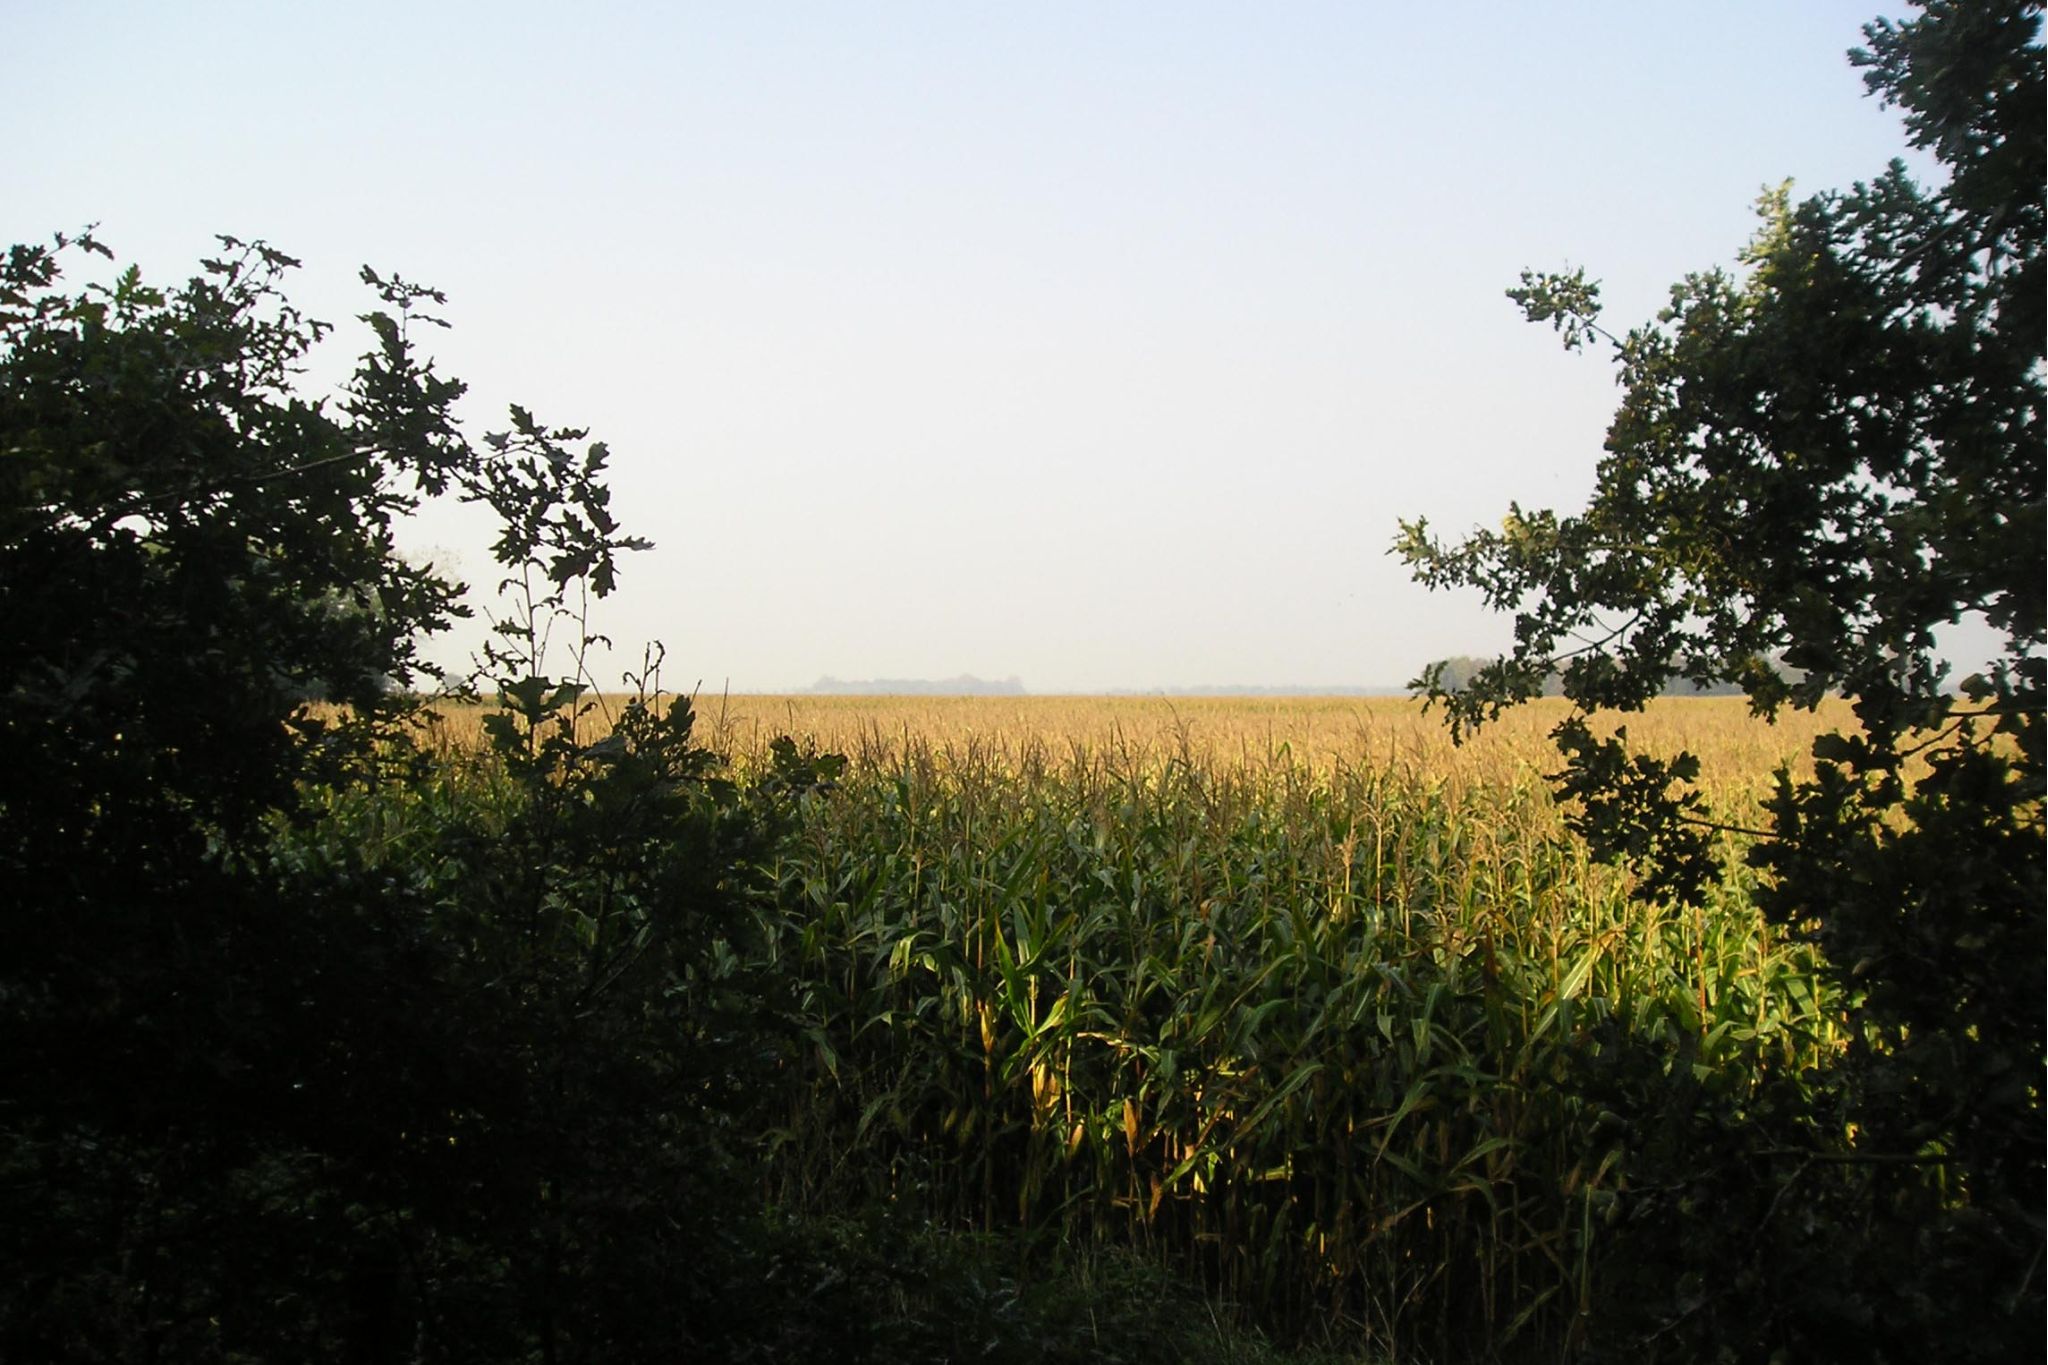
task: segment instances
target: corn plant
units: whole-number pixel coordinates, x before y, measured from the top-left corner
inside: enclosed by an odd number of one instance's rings
[[[867,734],[838,792],[808,800],[802,838],[781,860],[771,952],[796,985],[805,1049],[768,1175],[773,1198],[813,1212],[883,1201],[945,1226],[1041,1233],[1067,1247],[1136,1246],[1196,1270],[1214,1291],[1269,1321],[1341,1323],[1386,1353],[1573,1345],[1591,1294],[1627,1124],[1578,1097],[1569,1073],[1604,1038],[1668,1052],[1671,1066],[1735,1090],[1816,1064],[1838,1045],[1837,1003],[1816,982],[1812,953],[1765,935],[1742,886],[1683,914],[1631,899],[1620,875],[1591,864],[1526,766],[1455,780],[1397,760],[1302,761],[1281,745],[1229,758],[1185,742],[1067,744],[996,733],[941,743]]]

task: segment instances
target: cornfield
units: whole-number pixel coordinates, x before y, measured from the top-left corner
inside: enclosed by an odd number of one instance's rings
[[[1588,862],[1546,790],[1543,707],[1454,751],[1409,702],[739,699],[699,701],[706,739],[748,768],[774,733],[791,731],[854,759],[838,789],[806,798],[801,840],[783,856],[765,950],[796,991],[803,1071],[765,1169],[772,1199],[810,1214],[884,1203],[943,1227],[1039,1234],[1066,1248],[1133,1244],[1184,1267],[1264,1321],[1335,1323],[1388,1356],[1502,1349],[1568,1351],[1581,1329],[1606,1221],[1617,1208],[1622,1122],[1563,1083],[1586,1056],[1623,1049],[1734,1092],[1820,1063],[1841,1044],[1838,1005],[1819,983],[1811,950],[1773,936],[1736,880],[1705,908],[1680,911],[1631,899],[1625,875]],[[1669,701],[1632,720],[1631,734],[1650,748],[1693,747],[1722,810],[1739,818],[1776,762],[1797,759],[1818,721],[1776,730],[1749,719],[1738,701]]]

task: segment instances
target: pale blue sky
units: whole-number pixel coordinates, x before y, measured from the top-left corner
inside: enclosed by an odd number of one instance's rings
[[[1585,495],[1615,392],[1605,360],[1567,355],[1502,298],[1521,268],[1584,264],[1605,280],[1610,322],[1639,321],[1682,272],[1732,260],[1761,187],[1790,176],[1810,191],[1869,177],[1904,148],[1896,116],[1866,97],[1844,55],[1876,8],[1859,3],[1257,4],[58,4],[0,0],[11,87],[0,111],[6,241],[87,224],[156,278],[182,277],[218,231],[264,238],[306,261],[296,291],[316,314],[345,321],[366,304],[353,278],[364,261],[447,289],[454,329],[433,341],[446,369],[470,380],[479,431],[516,401],[610,442],[622,515],[655,542],[596,622],[624,646],[664,639],[673,683],[774,691],[838,677],[1019,676],[1035,691],[1211,684],[1398,684],[1431,657],[1500,647],[1507,627],[1466,599],[1422,593],[1386,553],[1398,517],[1424,515],[1447,530],[1496,521],[1510,500],[1569,508]],[[470,578],[491,578],[481,536],[446,515],[416,533]]]

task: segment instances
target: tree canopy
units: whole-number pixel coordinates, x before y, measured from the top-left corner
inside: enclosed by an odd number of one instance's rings
[[[1906,21],[1875,20],[1852,56],[1870,91],[1901,110],[1911,144],[1935,159],[1939,180],[1921,185],[1897,160],[1869,182],[1796,200],[1788,185],[1766,192],[1739,269],[1695,272],[1676,284],[1655,320],[1616,336],[1600,322],[1599,288],[1583,271],[1527,274],[1510,294],[1532,321],[1549,322],[1567,348],[1611,348],[1623,397],[1606,439],[1590,504],[1577,514],[1511,508],[1500,528],[1448,542],[1406,523],[1396,549],[1429,586],[1477,588],[1493,607],[1514,614],[1515,648],[1455,686],[1441,668],[1421,683],[1461,734],[1559,677],[1573,713],[1556,730],[1575,826],[1600,851],[1642,871],[1644,894],[1696,899],[1724,874],[1732,832],[1690,784],[1698,766],[1688,755],[1659,761],[1600,734],[1593,712],[1638,710],[1673,678],[1738,680],[1760,715],[1835,695],[1854,704],[1854,729],[1822,737],[1810,775],[1781,772],[1763,831],[1746,845],[1766,914],[1792,932],[1814,934],[1852,997],[1861,1028],[1835,1080],[1842,1108],[1835,1132],[1756,1142],[1795,1154],[1772,1169],[1773,1219],[1813,1193],[1813,1164],[1911,1174],[1872,1182],[1859,1237],[1883,1227],[1900,1240],[1891,1250],[1854,1242],[1841,1256],[1845,1301],[1866,1314],[1858,1331],[1809,1325],[1814,1340],[1894,1359],[1937,1341],[1983,1345],[1988,1356],[2030,1337],[2038,1347],[2043,1153],[2043,84],[2040,5],[2029,0],[1927,4]],[[1683,1312],[1738,1337],[1794,1333],[1784,1305],[1758,1313],[1737,1269],[1775,1243],[1760,1234],[1727,1275]],[[1954,1306],[1928,1291],[1877,1332],[1870,1313],[1883,1285],[1940,1282],[1997,1308],[1960,1329]],[[1968,621],[1997,642],[1984,669],[1957,678],[1942,653],[1943,628]],[[1918,1338],[1896,1319],[1947,1326]]]
[[[38,876],[100,875],[109,863],[138,872],[152,856],[181,856],[184,836],[236,838],[264,813],[293,803],[293,782],[391,732],[421,676],[421,641],[463,614],[458,583],[397,553],[394,527],[426,497],[450,491],[491,506],[501,519],[500,564],[539,563],[558,585],[587,572],[598,594],[610,591],[616,555],[634,546],[608,514],[602,444],[570,450],[583,433],[546,430],[516,408],[511,432],[473,446],[452,413],[465,388],[418,354],[415,337],[439,293],[363,270],[378,306],[363,316],[376,341],[337,400],[307,399],[295,389],[308,354],[332,329],[299,313],[281,290],[291,257],[230,238],[182,288],[157,289],[132,267],[72,295],[58,288],[65,256],[112,255],[89,233],[51,247],[15,246],[0,272],[0,632],[8,647],[0,661],[0,740],[12,757],[0,786],[12,857],[38,863]],[[341,707],[325,719],[302,712],[308,699]]]
[[[62,269],[106,248],[90,235],[12,251],[0,269],[0,864],[8,948],[0,964],[0,1354],[10,1359],[633,1359],[675,1354],[730,1329],[746,1312],[718,1276],[760,1279],[722,1239],[735,1225],[719,1119],[746,1103],[766,1039],[731,952],[773,813],[715,775],[686,705],[629,704],[602,743],[577,741],[582,683],[546,677],[541,639],[573,585],[609,592],[618,556],[637,545],[609,515],[604,446],[513,409],[508,431],[470,442],[453,412],[463,389],[415,349],[438,293],[365,269],[371,346],[338,396],[306,397],[300,369],[330,328],[299,313],[282,291],[290,257],[232,239],[184,285],[160,290],[131,268],[67,291]],[[462,613],[459,584],[397,552],[397,521],[444,491],[488,505],[499,517],[498,563],[523,590],[491,653],[500,701],[489,757],[437,756],[413,740],[422,638]],[[817,777],[792,750],[777,778],[785,792]]]

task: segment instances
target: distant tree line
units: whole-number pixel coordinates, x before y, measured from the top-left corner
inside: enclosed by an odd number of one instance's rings
[[[812,695],[870,695],[1018,696],[1027,694],[1020,678],[1013,676],[999,680],[986,680],[973,675],[963,674],[949,679],[889,679],[843,680],[829,676],[822,677],[807,690]]]

